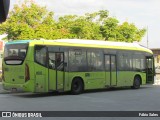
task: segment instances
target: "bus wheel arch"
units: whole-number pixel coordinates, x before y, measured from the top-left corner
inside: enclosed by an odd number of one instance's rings
[[[82,78],[78,76],[76,78],[75,76],[72,80],[71,87],[71,93],[75,95],[82,93],[84,89],[84,82]]]
[[[136,75],[135,75],[132,88],[135,89],[139,89],[141,84],[142,84],[142,79],[140,75],[138,74]]]

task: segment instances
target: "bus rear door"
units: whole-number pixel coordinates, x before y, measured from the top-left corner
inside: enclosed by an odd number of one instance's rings
[[[106,85],[109,86],[116,86],[117,84],[117,74],[116,59],[116,55],[105,55],[105,64],[106,78]]]

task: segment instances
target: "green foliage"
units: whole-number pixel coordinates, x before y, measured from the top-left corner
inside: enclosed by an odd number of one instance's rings
[[[52,38],[52,35],[49,33],[55,28],[56,28],[55,22],[53,18],[53,12],[48,12],[46,8],[47,7],[42,7],[38,5],[33,2],[28,1],[26,2],[25,2],[21,5],[15,5],[13,9],[9,14],[9,16],[10,16],[6,22],[1,25],[0,29],[0,33],[6,33],[8,34],[8,38],[9,40],[11,39],[15,40],[16,39],[20,40],[21,39],[38,39],[43,38],[48,39]]]
[[[106,39],[104,40],[116,40],[117,33],[118,31],[117,32],[118,23],[119,21],[117,19],[108,17],[103,23],[102,27],[101,25],[101,30],[104,38]]]
[[[90,39],[104,40],[121,41],[131,42],[136,41],[140,41],[144,35],[146,31],[145,29],[139,29],[133,24],[126,22],[119,24],[119,22],[116,18],[112,17],[109,17],[109,12],[106,10],[101,10],[97,12],[91,13],[86,13],[86,14],[82,16],[72,15],[67,15],[59,17],[58,21],[54,21],[54,13],[47,10],[46,7],[39,6],[39,5],[33,2],[29,1],[25,1],[22,5],[15,5],[13,9],[10,13],[9,16],[10,16],[7,21],[0,25],[0,34],[7,33],[8,35],[8,40],[13,39],[11,40],[19,39],[17,40],[24,39],[54,39],[69,38]]]
[[[121,41],[132,42],[134,41],[132,40],[140,41],[146,30],[144,29],[139,29],[133,24],[129,24],[128,22],[124,22],[122,25],[118,26],[119,36],[118,35],[117,40]]]

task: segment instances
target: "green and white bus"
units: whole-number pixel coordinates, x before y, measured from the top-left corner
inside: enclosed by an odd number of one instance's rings
[[[21,40],[13,41],[6,43],[4,53],[3,66],[3,88],[7,90],[22,91],[40,93],[53,91],[57,91],[61,92],[66,91],[70,91],[74,94],[78,94],[83,92],[83,90],[116,87],[130,86],[137,89],[142,85],[149,83],[153,84],[155,71],[154,68],[154,60],[152,51],[135,43],[115,42],[91,40],[65,39],[59,40]]]

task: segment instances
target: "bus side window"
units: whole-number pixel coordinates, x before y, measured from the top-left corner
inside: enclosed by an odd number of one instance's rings
[[[88,64],[88,70],[91,71],[100,71],[104,70],[103,61],[103,55],[101,51],[93,51],[89,50],[88,52],[87,50],[87,56],[88,60],[87,58],[88,62],[87,60]]]
[[[85,50],[77,49],[73,49],[75,50],[70,50],[69,53],[69,64],[70,68],[69,66],[70,71],[87,71],[87,67],[86,56],[86,51]]]
[[[42,46],[35,46],[35,61],[41,65],[44,66],[46,66],[46,47]]]
[[[51,53],[50,51],[49,56],[49,68],[51,69],[55,69],[55,53]]]
[[[56,69],[62,71],[63,71],[64,67],[63,66],[63,59],[64,61],[63,54],[61,53],[56,53],[55,56],[55,61]]]

